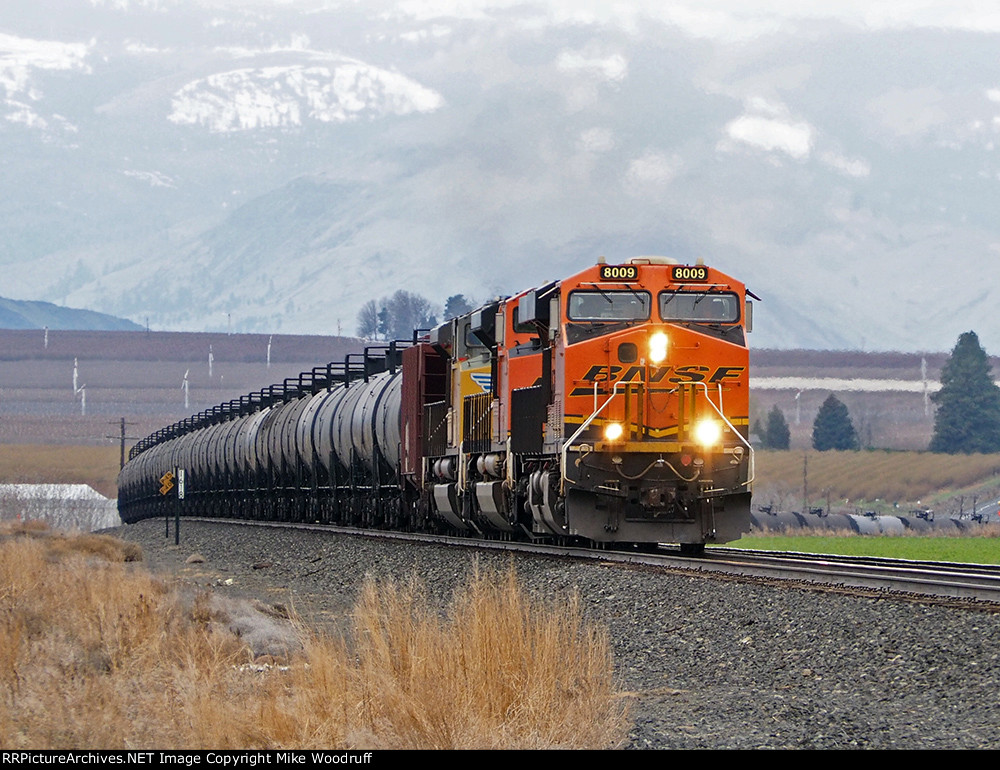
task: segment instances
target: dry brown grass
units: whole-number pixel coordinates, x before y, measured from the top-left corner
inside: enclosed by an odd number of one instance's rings
[[[117,494],[117,477],[120,467],[120,446],[41,445],[37,444],[0,444],[0,483],[79,483],[88,484],[106,497],[115,498]]]
[[[0,530],[0,744],[6,748],[431,748],[603,748],[618,745],[625,735],[625,710],[616,693],[607,634],[585,623],[575,599],[557,606],[527,600],[515,577],[475,575],[444,617],[432,610],[416,580],[405,585],[366,583],[355,608],[353,642],[323,637],[299,629],[304,644],[281,665],[253,665],[252,654],[205,597],[187,604],[164,584],[126,561],[139,555],[107,536],[68,537],[25,526]]]
[[[793,451],[761,451],[756,454],[757,479],[756,490],[765,491],[765,487],[784,488],[801,497],[805,459],[811,500],[818,501],[828,497],[833,500],[906,502],[929,501],[1000,483],[1000,455],[947,455],[924,452],[856,451],[805,452]]]

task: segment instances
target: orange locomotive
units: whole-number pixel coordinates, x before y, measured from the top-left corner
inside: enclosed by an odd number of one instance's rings
[[[584,539],[602,543],[680,543],[683,550],[697,552],[707,543],[732,541],[749,529],[753,452],[748,440],[748,348],[751,308],[745,285],[704,264],[681,265],[665,258],[642,257],[620,265],[597,264],[573,276],[487,305],[433,329],[428,343],[403,351],[401,478],[404,504],[416,507],[419,519],[442,521],[459,530]]]

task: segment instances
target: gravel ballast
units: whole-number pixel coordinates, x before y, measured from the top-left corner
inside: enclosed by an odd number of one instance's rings
[[[365,574],[404,580],[416,573],[442,605],[476,567],[503,572],[513,562],[524,585],[533,594],[560,597],[578,591],[588,618],[609,629],[623,692],[630,700],[631,729],[624,749],[694,749],[802,748],[933,749],[1000,748],[1000,613],[916,603],[893,597],[862,596],[778,585],[767,585],[550,558],[381,541],[337,534],[182,521],[180,545],[174,546],[173,524],[167,539],[162,519],[107,531],[143,546],[145,562],[155,572],[223,595],[293,608],[313,626],[343,630]]]

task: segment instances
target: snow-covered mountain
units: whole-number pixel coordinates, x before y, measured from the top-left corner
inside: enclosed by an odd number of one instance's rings
[[[446,2],[318,0],[6,0],[0,19],[0,295],[93,308],[157,328],[302,333],[351,333],[361,304],[404,288],[441,303],[452,293],[483,299],[574,272],[602,255],[615,262],[640,253],[703,259],[745,279],[757,295],[755,346],[947,350],[963,330],[975,329],[989,351],[1000,350],[1000,219],[1000,29],[970,23],[960,7],[936,27],[921,18],[900,20],[880,1],[836,20],[804,9],[796,19],[774,13],[767,4],[673,3]]]

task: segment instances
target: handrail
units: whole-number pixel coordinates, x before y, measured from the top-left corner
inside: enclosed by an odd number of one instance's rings
[[[565,494],[566,468],[569,448],[576,439],[609,404],[617,394],[618,387],[623,382],[619,381],[614,383],[612,392],[608,399],[587,418],[570,438],[564,443],[561,451],[560,464],[560,494]],[[597,383],[595,383],[595,403],[596,405],[597,387]]]
[[[566,471],[569,449],[576,439],[611,402],[618,392],[618,386],[625,383],[619,381],[614,383],[612,391],[608,398],[600,407],[596,407],[598,383],[595,383],[594,392],[595,408],[593,412],[564,444],[561,451],[560,460],[560,494],[565,494]],[[701,385],[705,391],[706,401],[718,415],[731,431],[748,450],[749,471],[747,480],[740,485],[750,487],[755,478],[755,453],[751,444],[724,414],[720,406],[715,404],[710,395],[707,383],[701,382],[693,385]],[[720,386],[720,402],[721,400],[721,384]]]
[[[707,383],[701,382],[694,385],[700,385],[704,388],[707,402],[719,416],[722,420],[747,448],[749,452],[749,473],[747,481],[742,483],[741,486],[748,486],[755,480],[755,453],[753,447],[749,442],[723,413],[720,407],[713,402],[709,394]],[[721,403],[721,383],[719,389]]]

